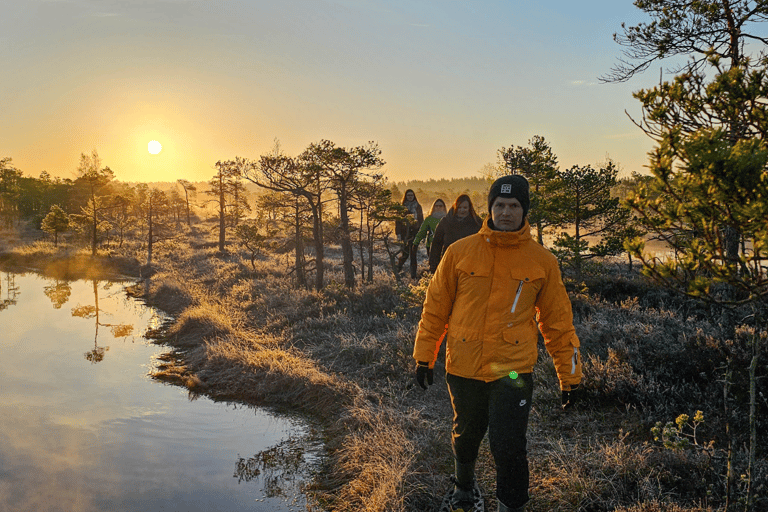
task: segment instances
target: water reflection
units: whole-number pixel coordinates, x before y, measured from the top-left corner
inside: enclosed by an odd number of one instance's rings
[[[284,439],[300,439],[305,428],[294,422],[253,409],[212,402],[203,397],[193,402],[187,399],[186,390],[157,383],[148,377],[151,362],[165,351],[142,337],[148,326],[162,323],[163,315],[127,297],[121,283],[48,279],[32,274],[0,273],[0,297],[5,305],[0,312],[0,386],[2,397],[0,413],[0,510],[36,510],[92,512],[106,510],[136,511],[173,510],[197,511],[220,510],[286,511],[304,507],[296,470],[269,465],[270,461],[283,456],[308,457],[307,451],[290,450]],[[243,478],[233,478],[233,462],[244,460]],[[275,457],[255,456],[252,464],[239,456],[243,453],[265,454],[271,450]]]
[[[307,442],[305,438],[291,437],[246,459],[239,456],[236,465],[233,477],[238,479],[238,483],[251,481],[260,477],[263,482],[266,497],[287,497],[290,492],[296,488],[297,480],[308,476],[305,472],[307,467],[306,460]]]
[[[101,310],[99,306],[99,281],[92,280],[93,293],[94,299],[92,305],[79,305],[72,309],[72,315],[76,317],[95,320],[94,335],[94,348],[84,354],[85,358],[92,363],[96,363],[101,362],[104,358],[105,352],[109,350],[109,346],[101,347],[98,345],[99,327],[109,327],[114,338],[126,337],[131,335],[134,329],[133,325],[125,323],[107,323],[100,321],[100,316]],[[111,287],[112,283],[106,282],[104,286],[106,290]]]
[[[15,274],[7,273],[4,279],[0,279],[0,295],[2,295],[3,289],[3,285],[4,283],[5,296],[0,301],[0,311],[6,309],[10,306],[16,304],[19,292],[19,287],[15,283]]]
[[[67,303],[71,295],[72,291],[71,287],[68,281],[63,281],[58,279],[54,279],[52,284],[45,285],[43,290],[44,294],[50,299],[52,304],[55,309],[61,309],[62,306]]]

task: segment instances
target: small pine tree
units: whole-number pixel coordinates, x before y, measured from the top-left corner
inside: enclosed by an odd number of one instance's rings
[[[629,209],[621,205],[619,199],[611,195],[611,190],[617,183],[618,167],[611,161],[597,169],[587,166],[574,165],[569,169],[557,172],[554,181],[548,185],[553,192],[550,198],[550,203],[553,208],[552,224],[560,228],[569,227],[573,229],[573,234],[563,231],[559,232],[554,243],[554,252],[560,261],[573,268],[577,280],[581,281],[584,262],[591,259],[619,254],[623,251],[623,242],[628,235],[627,231],[631,214]],[[600,238],[599,243],[590,244],[589,239]]]
[[[43,220],[41,225],[41,229],[46,232],[54,235],[54,244],[56,248],[58,245],[58,234],[65,232],[69,229],[69,224],[70,220],[68,215],[62,208],[57,205],[53,205]]]

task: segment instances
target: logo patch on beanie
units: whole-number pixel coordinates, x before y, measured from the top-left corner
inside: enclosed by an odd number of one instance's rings
[[[500,194],[511,194],[512,192],[512,185],[510,184],[502,184],[501,187]]]

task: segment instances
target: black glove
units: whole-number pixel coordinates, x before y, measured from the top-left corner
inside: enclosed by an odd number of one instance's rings
[[[578,395],[577,391],[579,386],[577,385],[571,385],[570,391],[562,391],[562,406],[563,410],[571,408],[578,400]]]
[[[425,378],[428,385],[433,385],[434,377],[434,370],[431,368],[429,368],[429,363],[425,362],[419,361],[416,368],[416,379],[418,384],[425,390],[427,389],[427,385],[425,383]]]

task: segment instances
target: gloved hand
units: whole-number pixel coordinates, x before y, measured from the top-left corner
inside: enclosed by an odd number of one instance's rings
[[[431,368],[429,368],[429,363],[420,361],[418,360],[416,370],[416,379],[418,384],[425,390],[427,389],[427,385],[425,383],[425,378],[428,385],[433,385],[434,377],[434,370]]]
[[[563,410],[571,408],[578,400],[579,393],[577,391],[579,387],[578,385],[571,385],[569,391],[562,391],[562,406]]]

